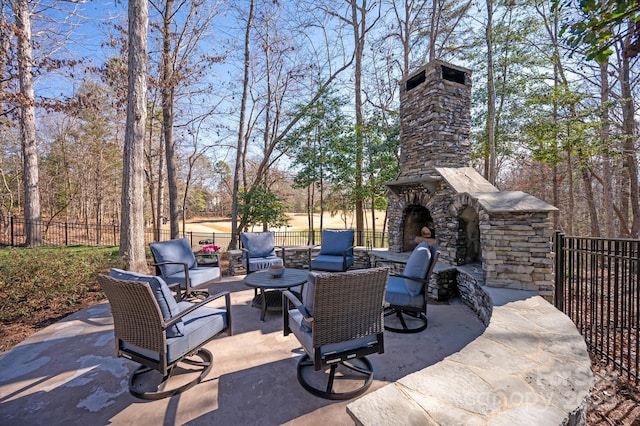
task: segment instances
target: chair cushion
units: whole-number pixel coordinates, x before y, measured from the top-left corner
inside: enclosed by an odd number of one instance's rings
[[[313,269],[329,271],[344,271],[353,265],[353,256],[346,256],[346,266],[344,263],[345,258],[341,255],[325,255],[321,254],[311,260],[311,268]]]
[[[272,256],[263,257],[255,258],[248,258],[248,265],[246,265],[246,257],[242,257],[245,264],[242,265],[247,269],[248,272],[253,272],[262,270],[267,269],[271,266],[276,265],[284,265],[283,261],[279,256],[274,255]]]
[[[303,315],[296,309],[288,311],[290,321],[289,322],[290,328],[293,333],[300,342],[306,353],[313,359],[314,350],[313,345],[313,339],[311,330],[307,330],[305,325]],[[376,334],[372,334],[367,336],[343,342],[331,343],[321,347],[323,357],[327,354],[332,354],[338,352],[342,352],[357,351],[358,349],[370,347],[378,342]]]
[[[170,364],[178,360],[188,353],[198,348],[227,327],[228,320],[224,309],[211,308],[207,306],[203,306],[188,314],[183,317],[184,325],[184,336],[180,336],[167,339],[167,362]],[[158,361],[158,354],[134,345],[125,344],[124,349],[141,354],[151,359]],[[179,310],[182,311],[192,306],[192,302],[179,302]]]
[[[404,270],[403,275],[420,279],[424,279],[430,264],[431,256],[431,252],[427,243],[422,242],[415,247],[406,264]],[[409,279],[405,279],[405,283],[408,293],[412,296],[416,296],[422,291],[423,283]]]
[[[407,307],[422,308],[424,304],[424,295],[420,294],[411,296],[406,288],[405,281],[402,277],[390,276],[388,279],[385,295],[385,301],[391,305]]]
[[[164,320],[167,320],[176,315],[179,314],[180,310],[169,288],[165,282],[161,277],[151,276],[130,271],[126,271],[112,267],[109,274],[112,278],[129,281],[148,282],[157,301]],[[175,337],[182,336],[184,332],[184,326],[181,320],[167,329],[167,337]]]
[[[221,277],[221,272],[219,267],[196,267],[189,270],[189,279],[191,288],[195,288],[208,283]],[[166,284],[179,284],[181,289],[186,290],[186,280],[184,271],[181,271],[170,276],[165,277]]]
[[[345,250],[346,250],[353,246],[354,242],[354,229],[349,229],[347,230],[324,230],[322,231],[320,255],[337,255],[342,256]],[[348,253],[352,255],[352,252]]]
[[[172,240],[149,244],[156,263],[169,262],[175,262],[186,263],[188,269],[195,267],[197,262],[188,239],[186,238]],[[180,272],[184,272],[184,266],[172,264],[160,266],[161,274],[164,278]]]
[[[317,273],[311,272],[308,275],[307,281],[304,285],[302,289],[302,305],[299,309],[305,312],[305,314],[309,316],[313,316],[313,312],[315,289],[316,279]],[[312,323],[305,318],[301,318],[302,326],[305,331],[311,332],[312,329],[311,324]]]
[[[249,258],[275,256],[275,240],[273,232],[259,232],[257,233],[241,233],[241,238],[243,246],[249,253]]]

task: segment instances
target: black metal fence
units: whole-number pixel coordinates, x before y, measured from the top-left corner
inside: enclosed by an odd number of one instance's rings
[[[42,237],[41,245],[52,246],[87,245],[118,246],[120,241],[120,225],[102,225],[59,222],[47,222],[39,221],[31,223],[33,227],[38,228]],[[275,231],[276,245],[291,246],[299,246],[320,244],[321,232],[317,230],[307,230],[303,231]],[[0,245],[17,247],[26,245],[25,220],[13,216],[8,223],[1,225],[0,234]],[[214,244],[220,246],[223,252],[230,246],[232,237],[231,233],[212,232],[184,232],[180,236],[189,238],[193,247],[205,244]],[[356,235],[356,241],[362,241],[367,248],[377,248],[388,247],[387,234],[382,232],[365,230],[360,232]],[[162,229],[155,229],[147,228],[145,232],[145,243],[170,240],[170,231]]]
[[[555,243],[556,263],[555,274],[556,286],[555,305],[572,319],[583,336],[590,349],[611,364],[630,380],[640,381],[640,326],[640,267],[639,260],[640,240],[569,237],[561,233],[556,233]]]

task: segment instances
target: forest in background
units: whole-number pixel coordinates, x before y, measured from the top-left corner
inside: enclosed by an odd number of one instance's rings
[[[473,73],[472,127],[473,166],[501,190],[524,190],[560,208],[555,228],[573,235],[637,238],[640,231],[637,148],[637,5],[625,2],[412,0],[274,1],[155,0],[149,2],[146,115],[144,143],[145,223],[157,230],[166,219],[175,231],[184,218],[206,214],[237,217],[239,230],[259,222],[270,227],[280,225],[284,212],[356,212],[356,228],[362,228],[365,207],[386,208],[386,181],[393,180],[398,173],[398,82],[419,66],[436,58],[469,68]],[[87,2],[0,0],[0,82],[0,219],[5,227],[11,216],[114,225],[121,221],[124,136],[127,112],[128,40],[127,3],[108,1]]]

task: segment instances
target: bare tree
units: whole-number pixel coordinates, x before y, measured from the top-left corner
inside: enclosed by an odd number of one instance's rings
[[[167,176],[169,195],[169,213],[171,238],[177,238],[180,232],[179,223],[180,212],[185,206],[180,204],[178,184],[178,147],[175,140],[174,132],[176,116],[176,101],[182,87],[195,85],[204,73],[204,69],[221,58],[209,54],[196,56],[199,43],[208,34],[207,29],[217,13],[215,7],[207,8],[207,4],[200,0],[162,0],[149,2],[160,15],[162,20],[159,26],[162,39],[161,56],[159,68],[160,72],[159,84],[161,93],[162,115],[162,130],[165,149]]]
[[[128,53],[128,98],[123,163],[122,204],[122,220],[120,240],[120,253],[125,259],[127,269],[146,273],[147,267],[144,246],[144,217],[143,213],[144,205],[144,146],[145,128],[147,113],[146,99],[147,69],[147,38],[148,12],[146,0],[130,0],[128,7],[129,32]]]
[[[496,116],[496,93],[494,75],[493,47],[492,43],[493,37],[493,10],[494,0],[486,0],[487,14],[487,20],[485,26],[485,40],[487,51],[487,97],[486,136],[487,139],[484,160],[484,174],[486,179],[494,185],[496,182],[496,161],[497,161],[495,128]]]
[[[250,60],[251,52],[251,34],[255,10],[255,0],[251,0],[249,6],[248,17],[246,22],[244,42],[243,82],[242,89],[242,95],[240,109],[240,119],[238,127],[238,134],[235,165],[233,176],[232,203],[232,236],[230,246],[231,250],[237,248],[238,224],[237,220],[238,216],[238,202],[240,186],[240,175],[244,162],[245,121],[247,100],[249,87]]]
[[[21,116],[20,120],[23,163],[24,208],[26,243],[29,247],[42,244],[41,211],[39,185],[39,177],[38,154],[36,135],[35,108],[35,98],[33,78],[33,59],[31,41],[31,13],[28,0],[12,0],[10,4],[14,12],[17,30],[17,54],[21,97],[20,101]]]
[[[362,79],[364,52],[366,37],[380,17],[379,10],[371,25],[367,21],[377,4],[368,4],[366,0],[349,0],[344,14],[330,11],[327,12],[341,20],[351,27],[353,39],[354,59],[354,72],[353,76],[354,84],[355,133],[356,143],[355,188],[355,208],[357,239],[356,244],[364,245],[362,238],[364,227],[364,195],[363,174],[364,152],[364,104],[362,96]]]

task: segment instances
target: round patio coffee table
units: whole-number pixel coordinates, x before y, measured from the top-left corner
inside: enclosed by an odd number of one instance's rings
[[[281,292],[306,283],[309,271],[300,269],[285,268],[284,274],[280,277],[272,277],[267,270],[253,272],[247,275],[244,279],[244,283],[248,286],[260,290],[259,294],[257,294],[253,301],[253,306],[261,308],[261,321],[264,322],[265,315],[268,308],[278,309],[282,309],[282,297]]]

